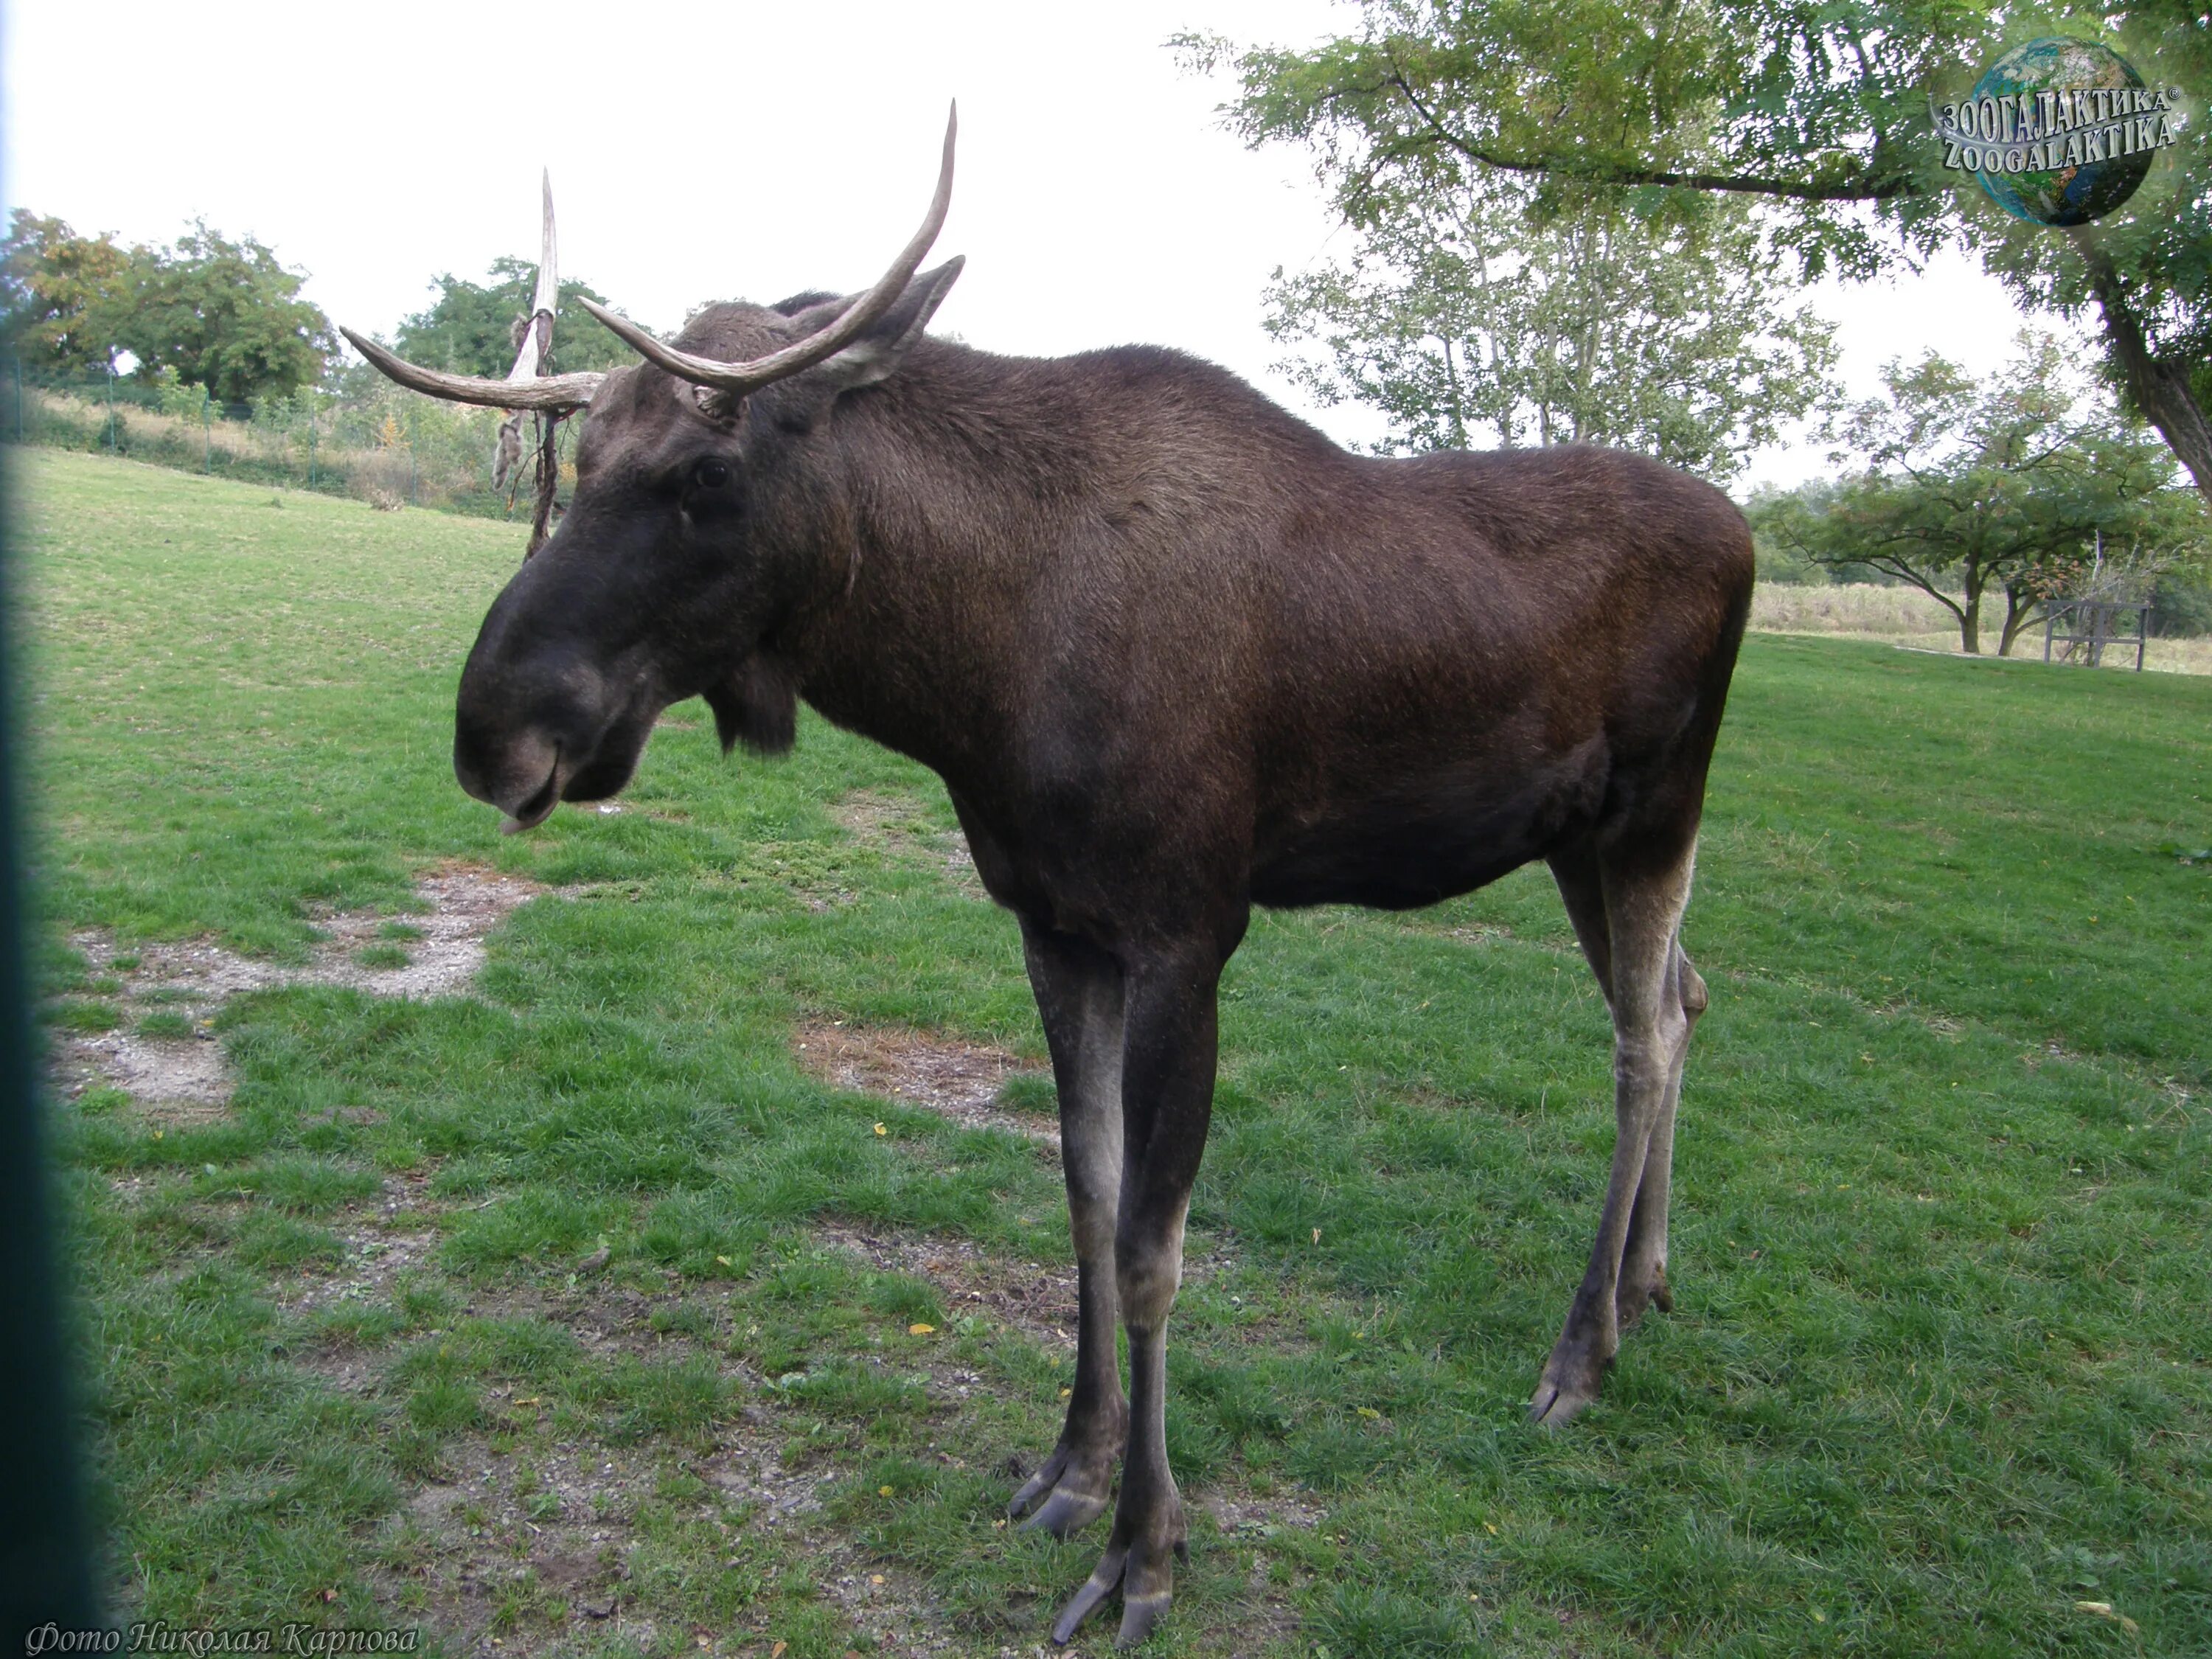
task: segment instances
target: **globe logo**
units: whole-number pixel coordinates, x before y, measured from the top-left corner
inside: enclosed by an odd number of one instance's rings
[[[2012,48],[1985,72],[1967,99],[1935,112],[1946,167],[1973,173],[1983,191],[2010,216],[2052,228],[2080,226],[2109,214],[2124,204],[2147,177],[2158,149],[2177,143],[2170,91],[2149,88],[2130,64],[2101,43],[2046,37]]]

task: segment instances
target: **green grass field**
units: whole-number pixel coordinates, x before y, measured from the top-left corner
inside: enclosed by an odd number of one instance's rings
[[[406,1002],[331,983],[241,993],[216,1021],[238,1087],[228,1109],[181,1120],[100,1087],[58,1109],[109,1574],[121,1607],[182,1625],[416,1623],[448,1652],[1032,1652],[1100,1541],[1054,1545],[1000,1526],[1010,1456],[1049,1447],[1073,1353],[979,1287],[1052,1281],[1069,1260],[1054,1162],[1023,1136],[817,1083],[793,1052],[799,1023],[843,1021],[1043,1054],[1012,922],[947,872],[948,806],[928,774],[813,720],[787,762],[724,761],[698,704],[672,710],[619,815],[566,809],[539,832],[505,841],[448,773],[451,691],[483,607],[520,554],[512,527],[234,486],[91,457],[22,453],[49,1021],[57,1040],[149,1017],[125,992],[135,948],[199,934],[275,962],[305,960],[325,910],[380,912],[380,961],[413,950],[416,875],[459,860],[562,886],[501,927],[471,995]],[[1612,1140],[1607,1022],[1540,872],[1426,914],[1263,916],[1227,975],[1221,1086],[1172,1340],[1170,1441],[1194,1529],[1159,1653],[1328,1656],[2212,1653],[2212,870],[2159,851],[2212,843],[2212,681],[1954,661],[1849,643],[1755,638],[1747,646],[1715,775],[1687,944],[1714,989],[1685,1084],[1672,1257],[1678,1307],[1630,1335],[1604,1401],[1564,1435],[1528,1431],[1521,1410],[1582,1269]],[[854,794],[911,819],[897,836],[854,828]],[[1042,1122],[1049,1085],[1020,1075],[1004,1109]]]

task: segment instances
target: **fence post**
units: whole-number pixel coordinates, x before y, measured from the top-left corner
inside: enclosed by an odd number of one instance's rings
[[[313,394],[311,388],[307,393],[308,463],[307,486],[311,490],[316,483],[316,432],[314,420]]]
[[[211,391],[203,386],[204,472],[211,476],[212,466],[211,448]]]
[[[106,364],[106,385],[108,423],[107,437],[112,454],[118,452],[113,394],[115,376],[112,354]]]

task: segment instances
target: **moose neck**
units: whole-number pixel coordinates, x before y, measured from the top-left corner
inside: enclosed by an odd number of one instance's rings
[[[764,643],[808,702],[827,718],[932,766],[957,788],[997,769],[1021,704],[1018,678],[1028,665],[1019,629],[1042,556],[1066,533],[1069,480],[1084,475],[1067,458],[1082,446],[1079,414],[1043,362],[997,358],[959,346],[925,341],[890,381],[854,395],[837,414],[820,462],[791,482],[781,512],[790,544],[801,548],[803,599]]]

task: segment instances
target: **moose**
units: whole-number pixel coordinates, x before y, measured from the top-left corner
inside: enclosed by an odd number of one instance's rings
[[[1671,1146],[1686,1045],[1708,993],[1680,944],[1708,771],[1753,590],[1753,545],[1743,518],[1717,489],[1650,459],[1586,446],[1384,459],[1351,454],[1224,370],[1170,349],[1133,345],[1046,360],[1000,356],[925,332],[963,262],[921,270],[950,202],[957,111],[928,215],[897,260],[863,294],[707,307],[669,343],[598,305],[589,309],[646,360],[617,371],[491,380],[423,369],[349,331],[347,337],[386,376],[427,394],[495,407],[585,413],[571,507],[492,604],[461,675],[453,749],[458,781],[516,830],[624,787],[663,709],[696,695],[711,708],[722,744],[775,754],[793,744],[796,702],[929,766],[943,779],[987,891],[1017,918],[1056,1082],[1079,1296],[1076,1375],[1059,1442],[1011,1501],[1010,1514],[1063,1538],[1114,1508],[1103,1558],[1053,1626],[1060,1644],[1118,1589],[1122,1645],[1141,1642],[1167,1609],[1187,1528],[1164,1439],[1165,1338],[1217,1073],[1217,984],[1256,906],[1426,907],[1544,860],[1613,1018],[1617,1136],[1595,1247],[1528,1408],[1537,1424],[1562,1425],[1593,1401],[1626,1328],[1672,1301],[1666,1273]],[[1117,1320],[1129,1340],[1127,1394],[1116,1356]]]

